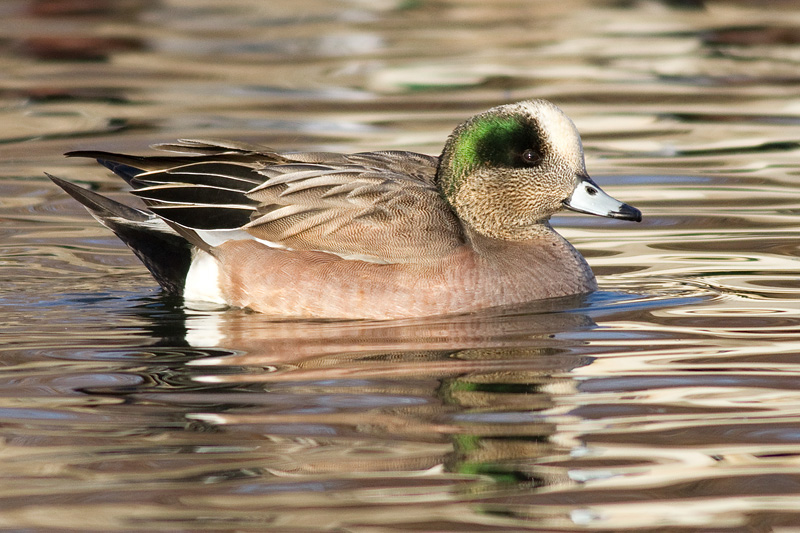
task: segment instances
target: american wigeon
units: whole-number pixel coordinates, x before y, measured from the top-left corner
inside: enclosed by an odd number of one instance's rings
[[[69,152],[68,156],[94,157],[133,187],[131,193],[144,201],[145,209],[130,207],[55,177],[50,178],[83,205],[136,253],[166,292],[182,295],[189,305],[196,301],[242,307],[268,314],[299,317],[386,318],[454,313],[595,291],[595,277],[581,254],[549,226],[549,217],[564,207],[585,213],[628,220],[641,221],[640,211],[607,195],[587,176],[580,137],[572,121],[553,104],[538,99],[493,108],[467,120],[452,131],[439,158],[406,151],[383,151],[352,154],[275,152],[261,147],[226,142],[186,140],[156,148],[190,155],[140,157],[95,151]]]

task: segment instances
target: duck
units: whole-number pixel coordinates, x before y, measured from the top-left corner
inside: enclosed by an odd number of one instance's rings
[[[328,319],[392,319],[468,313],[484,309],[589,293],[598,289],[595,277],[584,257],[550,225],[550,217],[563,209],[622,220],[641,221],[641,211],[606,194],[587,174],[581,138],[573,122],[556,105],[542,99],[495,106],[464,121],[452,130],[439,157],[399,150],[348,153],[274,151],[265,147],[238,142],[186,139],[152,146],[166,155],[139,156],[91,150],[70,151],[65,156],[93,158],[126,182],[139,204],[130,206],[47,173],[48,177],[123,241],[145,265],[166,294],[181,296],[186,307],[237,307],[278,317]]]

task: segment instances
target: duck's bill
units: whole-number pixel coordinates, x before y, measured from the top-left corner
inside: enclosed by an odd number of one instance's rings
[[[619,201],[607,194],[587,176],[579,177],[579,181],[571,196],[564,203],[565,207],[574,211],[611,218],[640,222],[642,218],[641,211],[625,203]]]

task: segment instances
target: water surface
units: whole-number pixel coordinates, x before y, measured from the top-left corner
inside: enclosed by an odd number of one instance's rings
[[[800,298],[797,243],[800,230],[800,10],[794,2],[674,1],[473,2],[469,1],[162,1],[100,2],[19,0],[0,6],[0,282],[0,529],[20,531],[790,531],[800,528]],[[200,312],[160,295],[147,271],[121,243],[43,176],[45,171],[124,199],[123,185],[97,164],[60,156],[71,149],[99,149],[145,153],[149,144],[183,138],[229,138],[298,150],[411,149],[436,155],[449,131],[465,117],[498,104],[535,97],[552,99],[571,116],[584,136],[588,169],[609,193],[642,209],[646,219],[635,224],[564,213],[552,222],[588,258],[602,289],[590,296],[460,316],[386,322],[286,321],[237,310]]]

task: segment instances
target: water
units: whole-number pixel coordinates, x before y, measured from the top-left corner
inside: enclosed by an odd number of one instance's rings
[[[407,1],[97,1],[6,1],[0,8],[0,281],[0,529],[20,531],[797,531],[800,527],[800,289],[797,255],[800,220],[800,11],[795,2]],[[585,297],[463,316],[389,322],[283,321],[242,311],[197,312],[159,294],[147,272],[123,245],[42,175],[44,170],[123,199],[122,185],[96,164],[61,158],[64,151],[87,148],[145,153],[148,144],[183,138],[231,138],[288,149],[353,151],[392,148],[438,153],[447,134],[463,118],[494,105],[534,97],[551,98],[573,118],[584,136],[589,170],[607,192],[644,210],[641,225],[569,214],[554,217],[554,225],[584,253],[598,276],[601,291]]]

